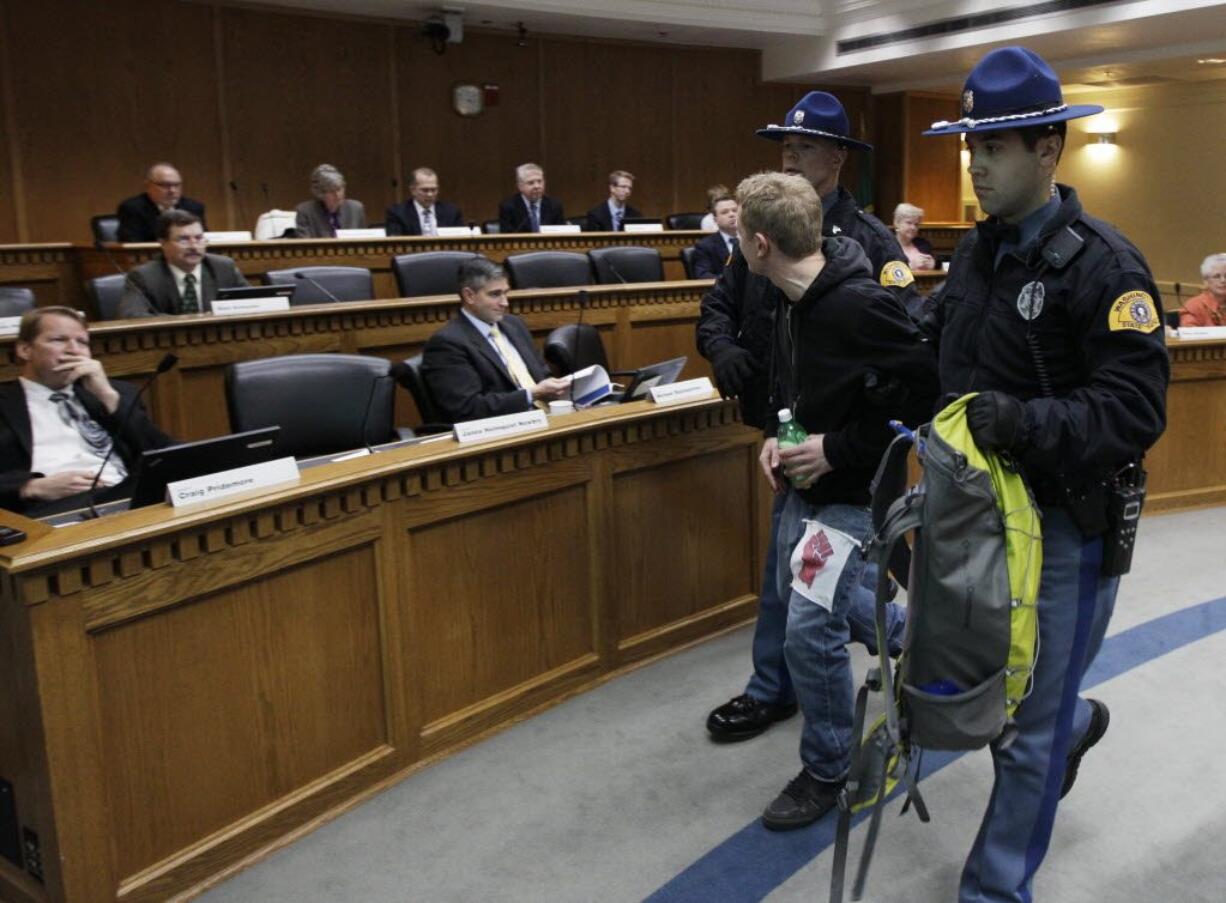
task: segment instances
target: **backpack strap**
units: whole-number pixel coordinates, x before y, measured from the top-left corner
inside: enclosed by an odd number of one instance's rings
[[[871,500],[870,507],[874,531],[879,533],[884,525],[889,508],[906,491],[907,469],[906,465],[908,452],[915,436],[908,431],[899,433],[891,442],[883,456],[870,485]],[[883,562],[898,584],[906,590],[910,568],[910,551],[905,541],[895,547],[890,558]]]
[[[832,867],[830,903],[842,903],[852,810],[861,789],[862,754],[864,742],[863,731],[871,680],[871,675],[858,691],[855,708],[852,734],[853,740],[848,779],[838,796],[839,817],[837,825]]]

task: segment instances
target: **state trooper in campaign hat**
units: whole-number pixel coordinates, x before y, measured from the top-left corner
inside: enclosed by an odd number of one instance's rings
[[[812,91],[788,111],[781,124],[770,124],[755,133],[782,145],[781,169],[809,180],[822,200],[824,239],[855,241],[864,253],[863,271],[891,290],[914,318],[922,314],[924,301],[916,289],[913,276],[894,234],[873,216],[860,210],[853,196],[838,184],[841,169],[850,150],[871,151],[871,145],[852,137],[847,113],[839,100],[828,92]],[[698,350],[710,360],[720,393],[740,399],[743,419],[749,425],[764,426],[774,412],[769,396],[771,341],[774,311],[783,295],[765,278],[749,272],[742,251],[738,249],[701,304],[697,335]],[[710,712],[706,725],[712,738],[722,742],[749,740],[797,711],[796,695],[784,655],[788,603],[776,590],[777,524],[785,495],[776,496],[753,648],[753,671],[744,692]],[[766,821],[774,827],[800,827],[820,816],[820,810],[803,799],[783,822],[768,814]],[[863,622],[871,627],[852,636],[876,651],[870,616]],[[818,725],[806,725],[806,733],[820,730]]]
[[[1013,742],[992,746],[996,774],[991,800],[961,877],[959,901],[1030,901],[1033,877],[1048,850],[1058,802],[1072,787],[1084,754],[1103,738],[1110,720],[1106,704],[1075,695],[1100,647],[1130,555],[1128,524],[1119,515],[1121,499],[1136,497],[1141,458],[1163,432],[1169,371],[1158,291],[1143,255],[1113,227],[1085,213],[1073,188],[1054,182],[1054,173],[1067,141],[1067,121],[1101,112],[1101,106],[1066,104],[1057,75],[1038,54],[1019,46],[990,51],[971,71],[961,95],[961,119],[934,123],[925,135],[965,134],[970,155],[969,176],[987,218],[966,235],[954,255],[946,283],[923,327],[938,347],[941,391],[949,396],[978,393],[967,407],[968,424],[978,446],[1008,455],[1022,472],[1042,510],[1043,560],[1039,598],[1039,653],[1028,695],[1017,710]],[[1087,792],[1108,792],[1101,773]]]

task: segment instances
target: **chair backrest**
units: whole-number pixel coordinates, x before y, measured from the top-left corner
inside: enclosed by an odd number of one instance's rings
[[[393,376],[400,385],[409,391],[414,400],[424,425],[445,423],[429,389],[421,375],[423,355],[419,353],[394,366],[392,370]]]
[[[500,234],[500,221],[497,219],[490,219],[492,220],[487,220],[482,223],[482,231],[486,234]]]
[[[684,270],[687,279],[692,279],[696,278],[694,274],[694,264],[693,260],[696,250],[695,246],[690,246],[681,249],[680,255]]]
[[[610,284],[664,281],[664,274],[660,252],[655,248],[631,246],[591,249],[588,253],[594,268],[598,284]]]
[[[436,295],[453,295],[457,293],[457,277],[460,264],[479,256],[473,252],[453,251],[438,251],[399,255],[391,259],[400,297],[418,297]]]
[[[335,354],[304,354],[267,358],[230,364],[225,373],[225,390],[231,429],[239,432],[275,425],[281,426],[276,453],[304,457],[339,452],[388,441],[396,436],[393,425],[394,385],[388,377],[390,366],[386,359],[370,356]]]
[[[295,289],[291,299],[291,305],[327,303],[333,301],[328,292],[340,302],[370,300],[374,298],[373,280],[370,270],[362,267],[328,266],[313,266],[269,271],[265,274],[266,284],[294,285]],[[308,278],[298,279],[299,272]]]
[[[592,365],[598,365],[608,371],[609,367],[602,340],[597,328],[589,324],[567,324],[551,331],[547,337],[544,348],[544,357],[555,375],[561,376]]]
[[[88,283],[90,291],[94,298],[100,320],[112,320],[118,318],[119,307],[122,296],[125,279],[124,274],[110,274],[90,279]]]
[[[705,212],[679,212],[668,215],[665,219],[667,228],[671,230],[697,230],[701,228],[701,222],[706,215]]]
[[[106,214],[92,216],[90,222],[91,229],[96,245],[109,242],[118,242],[119,217],[114,214]]]
[[[0,317],[13,317],[20,316],[35,306],[35,294],[30,288],[5,286],[0,288]]]
[[[512,287],[521,289],[530,288],[545,288],[584,285],[592,284],[591,266],[586,255],[580,253],[556,251],[540,251],[506,256],[504,263]]]

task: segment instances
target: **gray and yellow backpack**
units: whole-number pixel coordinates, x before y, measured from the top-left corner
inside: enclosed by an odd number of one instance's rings
[[[852,813],[873,809],[852,897],[860,900],[887,796],[902,782],[907,797],[903,811],[913,803],[922,822],[930,820],[918,786],[922,750],[971,750],[1011,740],[1013,714],[1028,692],[1037,651],[1037,597],[1043,556],[1039,513],[1021,476],[1002,457],[977,449],[965,420],[968,394],[951,403],[915,435],[903,428],[884,456],[874,482],[874,538],[866,552],[879,566],[876,602],[879,661],[858,693],[850,773],[842,794],[830,900],[841,901]],[[907,533],[915,533],[906,579],[908,610],[902,653],[893,672],[885,639],[885,607],[892,591],[887,565],[893,563],[896,577]],[[906,454],[913,441],[923,471],[920,481],[898,496],[905,482]],[[864,731],[870,690],[884,695],[885,713]]]

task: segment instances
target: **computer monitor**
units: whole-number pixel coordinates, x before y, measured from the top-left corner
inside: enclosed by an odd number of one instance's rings
[[[282,297],[289,298],[293,295],[296,285],[279,285],[232,286],[228,287],[221,287],[217,289],[217,300],[236,300],[258,298],[275,298]]]
[[[626,389],[616,401],[625,403],[645,398],[651,388],[674,383],[683,370],[688,360],[687,356],[681,356],[637,369],[633,378]]]
[[[276,440],[280,430],[278,425],[255,430],[145,451],[137,464],[130,508],[138,508],[160,503],[165,500],[166,487],[173,482],[267,461],[274,457]]]

